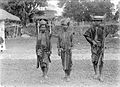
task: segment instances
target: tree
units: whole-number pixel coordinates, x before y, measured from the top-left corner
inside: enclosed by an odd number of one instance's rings
[[[108,0],[104,1],[105,0],[100,1],[89,2],[90,4],[91,5],[87,7],[87,8],[90,13],[91,14],[95,15],[99,15],[104,16],[102,15],[106,14],[108,21],[110,17],[111,19],[112,17],[112,8],[114,4],[113,4]]]
[[[61,8],[67,4],[68,2],[75,1],[79,2],[82,1],[80,2],[86,1],[90,1],[88,0],[59,0],[58,6]]]
[[[68,2],[71,0],[59,0],[58,6],[61,8]]]
[[[113,16],[112,13],[112,8],[113,4],[108,0],[104,1],[105,0],[93,0],[95,1],[87,0],[73,0],[75,1],[71,0],[64,0],[66,1],[60,0],[61,1],[57,4],[60,6],[64,6],[64,9],[63,16],[67,17],[71,17],[75,19],[77,22],[78,20],[78,22],[83,20],[90,21],[91,19],[90,15],[96,15],[103,16],[105,14],[107,15],[107,19],[111,18]]]
[[[120,0],[117,5],[117,8],[120,13]]]
[[[17,16],[21,19],[23,25],[26,26],[26,23],[30,21],[32,18],[34,14],[40,14],[38,15],[42,14],[40,15],[44,14],[43,11],[40,11],[40,13],[37,9],[36,11],[36,8],[41,7],[43,7],[47,5],[47,1],[46,3],[47,0],[9,0],[6,6],[5,4],[3,8],[9,12]]]
[[[119,0],[117,7],[119,14],[119,21],[120,19],[120,2]]]
[[[51,17],[55,17],[55,14],[58,12],[54,10],[45,10],[44,14],[45,12],[46,16],[53,18]]]
[[[116,11],[115,15],[114,16],[113,20],[117,21],[119,17],[119,11]]]
[[[80,20],[81,22],[83,18],[84,20],[84,8],[80,2],[79,4],[77,0],[75,1],[67,2],[66,7],[65,5],[63,16],[72,18],[73,16],[74,20],[75,20],[79,22]]]

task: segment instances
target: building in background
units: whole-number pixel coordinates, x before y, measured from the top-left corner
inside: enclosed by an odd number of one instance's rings
[[[2,51],[6,49],[5,44],[5,21],[8,20],[14,20],[19,21],[21,20],[17,17],[13,15],[2,9],[0,9],[0,37],[2,37],[3,41],[4,42],[0,43],[0,51]]]

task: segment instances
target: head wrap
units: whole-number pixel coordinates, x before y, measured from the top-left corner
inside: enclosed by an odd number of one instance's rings
[[[69,22],[70,24],[70,18],[65,18],[61,20],[61,25],[68,25]]]
[[[47,22],[46,21],[42,19],[40,22],[40,24],[47,24]]]

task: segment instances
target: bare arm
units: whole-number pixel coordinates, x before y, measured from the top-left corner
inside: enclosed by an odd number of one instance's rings
[[[57,47],[58,48],[60,48],[60,37],[58,35]]]
[[[94,42],[93,38],[92,40],[91,29],[89,29],[85,32],[84,36],[89,43],[91,44],[95,43]]]
[[[72,33],[70,37],[71,45],[72,48],[73,46],[73,37],[74,33]]]

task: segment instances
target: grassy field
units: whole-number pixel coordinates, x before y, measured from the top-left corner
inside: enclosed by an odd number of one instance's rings
[[[71,76],[71,81],[69,82],[64,82],[63,79],[64,73],[62,69],[60,57],[58,57],[57,52],[56,44],[56,40],[54,37],[52,40],[52,53],[51,58],[52,62],[50,66],[50,69],[48,74],[49,78],[47,80],[43,80],[42,76],[41,78],[41,74],[42,74],[40,69],[36,69],[36,63],[35,46],[36,42],[35,37],[27,38],[26,38],[6,39],[6,48],[7,50],[2,53],[0,53],[0,71],[1,73],[0,78],[1,86],[6,87],[52,87],[115,87],[119,86],[120,77],[119,79],[120,66],[120,62],[119,58],[120,54],[120,48],[119,44],[120,40],[115,38],[107,38],[105,43],[106,47],[105,53],[104,64],[103,74],[104,82],[100,82],[93,79],[93,74],[94,74],[90,56],[90,47],[88,43],[85,39],[85,38],[81,36],[76,41],[76,38],[74,42],[73,55],[73,68]]]

